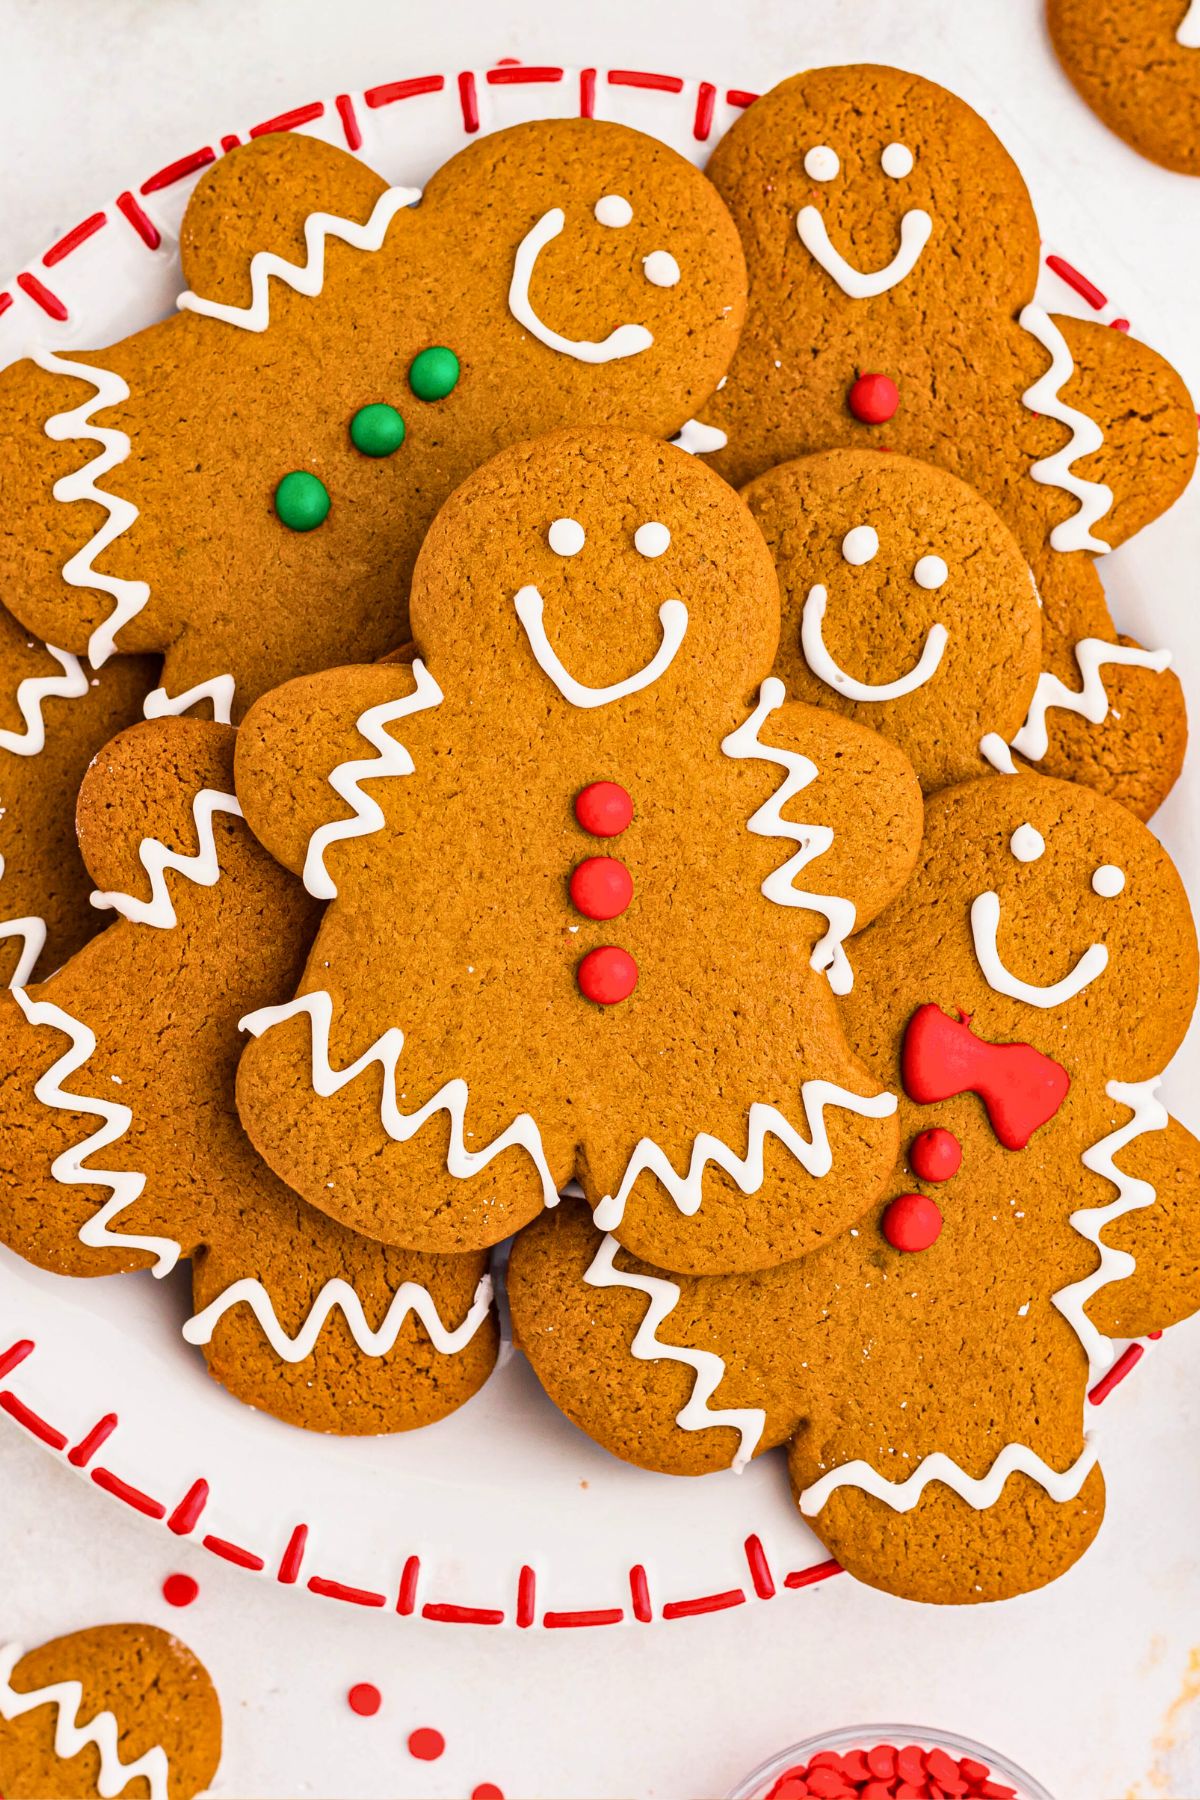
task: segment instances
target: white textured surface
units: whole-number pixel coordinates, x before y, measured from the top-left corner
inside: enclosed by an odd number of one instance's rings
[[[1200,1685],[1200,1571],[1194,1546],[1200,1451],[1194,1369],[1200,1326],[1175,1332],[1104,1409],[1110,1518],[1095,1550],[1054,1590],[994,1609],[949,1613],[904,1607],[838,1579],[819,1590],[708,1618],[648,1629],[495,1639],[457,1628],[413,1626],[261,1588],[197,1550],[156,1538],[5,1425],[0,1434],[0,1635],[30,1642],[103,1618],[146,1618],[179,1626],[212,1668],[226,1701],[227,1751],[218,1792],[231,1796],[466,1796],[476,1781],[496,1780],[511,1798],[716,1795],[778,1744],[825,1726],[882,1714],[941,1722],[997,1743],[1038,1773],[1061,1799],[1200,1794],[1200,1769],[1188,1761],[1189,1709],[1167,1716],[1190,1678]],[[118,0],[6,0],[0,88],[6,155],[0,182],[0,270],[18,266],[137,175],[227,127],[328,92],[505,56],[706,74],[755,88],[798,66],[854,59],[897,62],[947,82],[987,114],[1024,168],[1047,239],[1077,259],[1200,390],[1194,295],[1200,270],[1200,183],[1152,168],[1111,137],[1073,97],[1044,44],[1038,0],[838,0],[646,1],[514,0],[502,10],[479,0],[433,9],[383,0]],[[1196,495],[1104,569],[1121,623],[1151,643],[1179,643],[1192,611],[1200,545],[1200,499]],[[1172,800],[1159,827],[1197,888],[1197,809]],[[157,1580],[170,1566],[193,1570],[202,1598],[178,1616],[158,1599]],[[421,1723],[444,1730],[448,1752],[433,1766],[410,1761],[403,1738]],[[356,1679],[377,1681],[386,1703],[376,1720],[354,1719],[339,1696]],[[1200,653],[1180,657],[1194,716],[1200,716]],[[1168,1080],[1163,1096],[1197,1126],[1200,1108]],[[679,1485],[678,1532],[688,1533],[689,1487]]]

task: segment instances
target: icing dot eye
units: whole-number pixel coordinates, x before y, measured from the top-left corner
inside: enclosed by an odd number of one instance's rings
[[[1023,823],[1012,835],[1009,846],[1012,855],[1021,863],[1030,863],[1039,859],[1045,851],[1045,841],[1041,834],[1029,823]]]
[[[806,153],[803,166],[808,176],[813,180],[822,182],[834,179],[840,171],[840,162],[836,152],[831,147],[822,145],[811,147]]]
[[[627,226],[633,218],[633,210],[629,201],[623,196],[612,194],[601,197],[594,208],[594,216],[599,223],[607,227],[620,228]]]
[[[844,559],[854,565],[862,565],[872,560],[877,553],[879,546],[878,535],[872,527],[863,525],[852,528],[843,538],[841,548]]]
[[[681,274],[678,263],[671,253],[663,250],[656,250],[643,258],[643,269],[645,277],[651,284],[662,288],[672,287],[679,282]]]
[[[274,495],[274,507],[280,522],[290,529],[300,532],[310,531],[323,523],[329,512],[331,503],[328,491],[318,477],[305,470],[294,470],[285,475],[277,485]]]
[[[914,165],[913,153],[905,144],[894,142],[885,147],[881,154],[881,164],[884,174],[893,179],[901,179],[910,174]]]
[[[404,441],[405,433],[404,420],[396,408],[386,403],[373,403],[359,409],[351,418],[350,435],[353,446],[363,454],[374,458],[385,457],[394,453]]]
[[[937,589],[948,579],[948,568],[946,563],[941,557],[934,555],[926,555],[918,560],[913,571],[913,576],[918,585],[927,590]]]
[[[578,521],[565,517],[554,520],[548,529],[548,545],[555,554],[566,557],[575,555],[583,548],[585,541],[585,530]]]
[[[667,550],[671,542],[670,530],[661,522],[646,522],[638,527],[634,535],[634,545],[639,554],[650,559],[659,557]]]
[[[1106,865],[1097,868],[1092,877],[1091,885],[1095,893],[1101,897],[1112,898],[1121,893],[1126,883],[1126,876],[1124,871],[1114,865]]]
[[[460,377],[460,364],[455,352],[444,346],[431,346],[419,353],[410,366],[408,379],[411,390],[421,400],[431,402],[444,398],[452,392]]]

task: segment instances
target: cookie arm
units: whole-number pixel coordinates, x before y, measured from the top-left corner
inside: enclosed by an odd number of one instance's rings
[[[1172,1118],[1165,1130],[1145,1133],[1126,1146],[1120,1157],[1121,1170],[1154,1185],[1155,1201],[1114,1220],[1101,1234],[1104,1245],[1134,1256],[1137,1268],[1125,1279],[1112,1281],[1095,1295],[1085,1310],[1093,1325],[1112,1338],[1134,1338],[1173,1325],[1200,1309],[1200,1141],[1178,1121]]]

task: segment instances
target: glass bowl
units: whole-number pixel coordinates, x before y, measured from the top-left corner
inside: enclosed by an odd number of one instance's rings
[[[730,1793],[727,1800],[764,1800],[775,1780],[822,1749],[840,1752],[886,1743],[899,1746],[915,1745],[924,1750],[941,1749],[957,1758],[968,1756],[988,1765],[993,1779],[1016,1789],[1019,1800],[1054,1800],[1048,1789],[1005,1756],[958,1733],[904,1724],[886,1724],[846,1727],[814,1735],[774,1755],[743,1779]]]

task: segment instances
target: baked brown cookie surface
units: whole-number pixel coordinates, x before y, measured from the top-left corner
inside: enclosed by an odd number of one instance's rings
[[[1123,332],[1050,314],[1033,300],[1040,262],[1038,226],[1020,172],[985,122],[953,94],[915,75],[872,65],[812,70],[787,80],[748,108],[715,150],[707,168],[742,232],[750,278],[748,316],[728,378],[699,415],[713,436],[712,465],[739,486],[788,459],[835,448],[882,447],[937,464],[975,488],[1004,517],[1032,568],[1043,601],[1042,656],[1047,685],[1015,749],[1047,773],[1085,781],[1149,816],[1177,776],[1187,735],[1182,693],[1162,651],[1143,652],[1118,636],[1093,561],[1165,510],[1187,483],[1196,455],[1196,416],[1182,380],[1161,358]]]
[[[753,481],[743,493],[774,557],[781,585],[782,629],[775,669],[793,699],[824,706],[882,733],[905,750],[926,793],[989,772],[987,751],[1018,733],[1033,701],[1041,668],[1041,609],[1030,571],[1012,534],[992,508],[956,478],[929,464],[883,452],[839,450],[784,464]]]
[[[1200,175],[1200,10],[1189,0],[1047,0],[1047,19],[1052,43],[1066,74],[1084,101],[1107,126],[1141,154],[1173,171]]]
[[[116,1623],[74,1632],[27,1652],[12,1645],[0,1647],[0,1786],[7,1800],[88,1800],[120,1794],[128,1800],[191,1800],[211,1786],[220,1761],[222,1726],[218,1697],[206,1669],[181,1641],[152,1626]]]
[[[99,665],[116,649],[165,651],[164,685],[173,705],[203,689],[221,717],[238,719],[256,697],[283,679],[350,660],[370,661],[406,640],[408,583],[419,543],[441,500],[485,458],[506,443],[564,424],[614,423],[670,437],[712,390],[731,358],[744,312],[745,269],[736,229],[706,177],[664,144],[615,123],[563,119],[526,123],[473,142],[435,175],[422,195],[393,187],[348,153],[305,135],[266,135],[226,156],[199,181],[183,220],[181,245],[186,292],[175,315],[100,352],[45,353],[0,376],[0,478],[9,501],[0,535],[0,574],[23,623]]]
[[[701,1474],[790,1439],[789,1470],[800,1508],[835,1557],[863,1581],[917,1599],[958,1603],[1009,1596],[1049,1581],[1080,1556],[1102,1522],[1103,1482],[1084,1420],[1084,1394],[1113,1365],[1119,1342],[1165,1328],[1200,1308],[1200,1143],[1160,1103],[1158,1077],[1185,1032],[1196,994],[1196,939],[1183,889],[1165,851],[1124,807],[1082,787],[1028,776],[963,783],[931,798],[919,864],[904,891],[860,938],[855,988],[843,1003],[853,1047],[899,1096],[903,1152],[881,1203],[843,1234],[800,1261],[753,1276],[675,1276],[633,1257],[595,1229],[582,1209],[531,1224],[515,1243],[508,1276],[514,1335],[557,1404],[590,1435],[630,1461],[672,1473]]]
[[[240,1116],[259,1150],[284,1181],[359,1232],[429,1251],[460,1251],[498,1241],[537,1214],[572,1177],[628,1246],[670,1267],[762,1268],[808,1250],[868,1207],[894,1158],[893,1106],[845,1049],[834,996],[853,981],[851,935],[888,902],[911,868],[920,831],[919,789],[905,757],[876,733],[787,699],[770,673],[779,634],[778,586],[769,553],[743,501],[693,457],[645,437],[598,431],[554,434],[500,454],[455,492],[425,540],[412,592],[415,662],[334,671],[280,688],[253,708],[239,735],[236,785],[250,825],[270,851],[330,903],[295,997],[256,1015],[237,1081]]]
[[[163,1275],[182,1257],[192,1257],[195,1314],[183,1335],[203,1347],[212,1373],[237,1397],[308,1428],[349,1433],[405,1430],[451,1412],[482,1385],[494,1363],[498,1341],[484,1257],[436,1258],[385,1248],[336,1224],[285,1187],[257,1157],[238,1124],[233,1098],[241,1016],[297,981],[315,922],[315,904],[249,835],[233,795],[233,729],[201,721],[169,719],[137,724],[102,750],[84,781],[79,804],[80,843],[103,912],[118,919],[45,982],[0,996],[0,1030],[7,1048],[0,1083],[0,1236],[23,1256],[54,1272],[88,1277],[149,1266]]]

